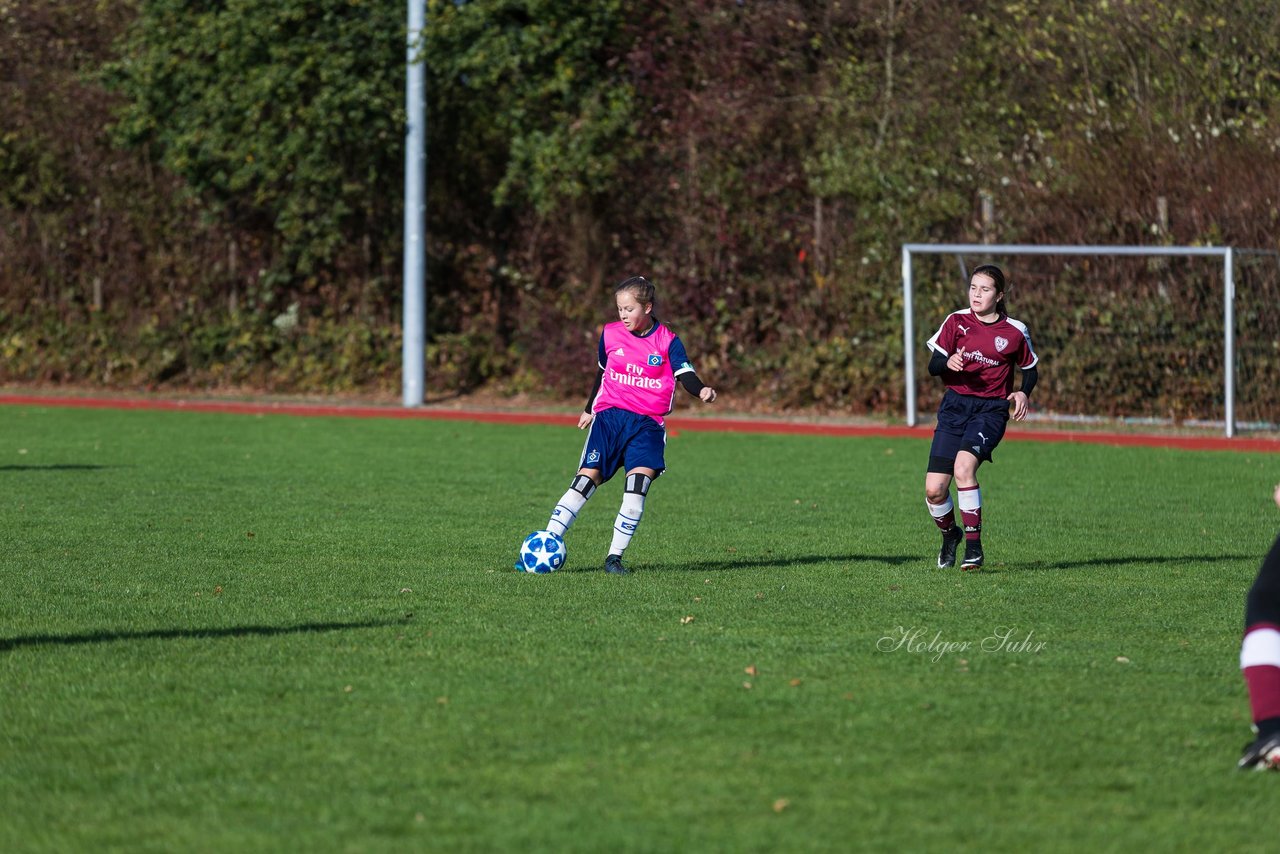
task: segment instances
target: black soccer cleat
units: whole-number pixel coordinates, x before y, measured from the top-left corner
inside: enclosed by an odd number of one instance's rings
[[[609,554],[606,558],[604,564],[604,569],[607,573],[620,575],[629,574],[628,570],[623,566],[620,555]]]
[[[983,548],[980,540],[966,540],[965,556],[961,564],[961,570],[975,570],[981,568],[984,562],[984,557]]]
[[[952,567],[956,564],[957,550],[959,544],[963,538],[963,531],[959,526],[955,525],[942,533],[942,544],[938,555],[937,564],[938,568],[947,568]]]
[[[1280,770],[1280,733],[1274,733],[1269,736],[1258,738],[1244,747],[1243,753],[1237,765],[1240,770]]]

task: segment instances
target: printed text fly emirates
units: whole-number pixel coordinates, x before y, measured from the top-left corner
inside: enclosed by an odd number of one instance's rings
[[[609,376],[610,380],[620,384],[630,386],[653,390],[661,389],[662,385],[662,381],[658,379],[630,374],[621,374],[611,369],[609,369]]]

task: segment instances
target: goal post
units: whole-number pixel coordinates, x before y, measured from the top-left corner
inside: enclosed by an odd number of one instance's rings
[[[917,391],[915,369],[916,337],[914,311],[913,257],[917,255],[980,255],[985,258],[1031,255],[1048,256],[1133,256],[1153,258],[1166,257],[1199,257],[1220,259],[1223,279],[1222,312],[1222,363],[1223,415],[1226,437],[1233,437],[1236,431],[1235,408],[1235,255],[1241,252],[1272,254],[1261,250],[1243,250],[1232,247],[1204,246],[1049,245],[1041,244],[943,244],[910,243],[902,245],[902,256],[906,422],[910,427],[917,424]],[[1034,317],[1030,323],[1034,340],[1036,326]]]

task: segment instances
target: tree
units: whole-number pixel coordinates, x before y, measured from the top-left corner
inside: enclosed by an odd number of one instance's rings
[[[233,225],[269,234],[283,269],[308,274],[368,240],[378,249],[395,231],[403,126],[404,17],[399,4],[345,0],[204,0],[148,0],[142,3],[119,60],[109,66],[107,80],[128,99],[117,118],[116,136],[127,145],[144,147]]]

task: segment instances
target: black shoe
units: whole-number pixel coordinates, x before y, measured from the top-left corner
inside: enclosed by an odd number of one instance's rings
[[[1238,762],[1237,767],[1242,770],[1280,770],[1280,733],[1274,733],[1269,736],[1258,738],[1245,746],[1242,757]]]
[[[606,557],[604,565],[604,569],[607,573],[616,574],[629,574],[627,569],[622,564],[621,556],[611,554]]]
[[[947,530],[942,532],[942,544],[938,556],[937,564],[939,568],[949,568],[955,565],[957,553],[957,548],[963,537],[963,531],[959,526],[953,525]]]
[[[961,570],[975,570],[981,568],[984,562],[984,557],[983,548],[980,540],[966,540],[965,556],[961,564]]]

